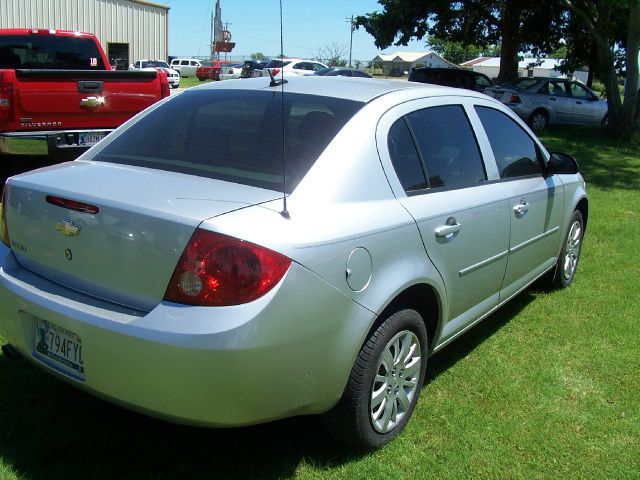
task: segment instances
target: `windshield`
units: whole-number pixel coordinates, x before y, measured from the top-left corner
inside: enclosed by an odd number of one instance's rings
[[[143,61],[142,64],[142,68],[170,68],[168,64],[166,62],[160,61]]]
[[[273,60],[272,60],[267,63],[266,68],[281,68],[291,63],[291,61]]]
[[[106,68],[95,41],[91,38],[56,35],[2,35],[0,39],[0,68],[53,69],[105,70]]]
[[[147,167],[213,178],[283,192],[282,98],[280,90],[254,91],[205,89],[185,92],[160,106],[141,118],[96,154],[92,160]],[[361,102],[311,95],[286,93],[284,98],[286,170],[286,192],[291,193],[335,135],[362,106]]]

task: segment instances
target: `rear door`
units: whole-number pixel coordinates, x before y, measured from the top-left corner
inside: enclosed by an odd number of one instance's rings
[[[448,337],[461,330],[497,305],[500,288],[507,264],[510,223],[508,203],[501,185],[492,181],[496,176],[495,166],[483,162],[478,143],[461,97],[445,97],[441,99],[428,99],[407,103],[393,109],[381,119],[378,131],[378,148],[384,163],[389,158],[386,168],[391,171],[388,177],[399,201],[414,218],[419,229],[425,249],[425,261],[431,261],[439,271],[446,286],[448,315],[443,331],[444,337]]]
[[[555,123],[573,123],[573,100],[570,95],[566,82],[559,80],[553,80],[546,83],[537,93],[544,96],[546,104],[550,113],[551,121]]]

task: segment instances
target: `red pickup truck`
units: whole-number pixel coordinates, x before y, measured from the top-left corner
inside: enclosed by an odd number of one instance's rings
[[[134,72],[126,71],[112,71],[103,49],[93,34],[61,30],[39,29],[0,29],[0,162],[3,172],[15,173],[16,167],[7,167],[9,163],[16,165],[16,158],[25,163],[23,170],[46,164],[74,158],[131,117],[155,102],[169,95],[169,86],[164,72],[149,71]],[[1,186],[5,178],[0,178]],[[6,161],[10,156],[13,162]]]

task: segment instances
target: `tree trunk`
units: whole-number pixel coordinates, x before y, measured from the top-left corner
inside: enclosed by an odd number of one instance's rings
[[[622,106],[621,117],[621,126],[626,130],[628,134],[640,133],[640,117],[638,91],[640,80],[638,61],[638,52],[640,48],[640,0],[630,1],[630,10],[629,27],[627,39],[626,57],[625,61],[626,65],[626,82],[624,96],[624,102]]]
[[[498,77],[498,83],[515,82],[518,78],[518,52],[520,45],[520,23],[521,7],[518,0],[506,0],[504,9],[502,13],[502,41],[501,50],[500,69]]]

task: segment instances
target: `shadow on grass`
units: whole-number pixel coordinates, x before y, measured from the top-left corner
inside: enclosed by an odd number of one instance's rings
[[[604,189],[640,190],[640,162],[638,162],[638,152],[640,146],[613,137],[602,128],[578,126],[552,127],[548,128],[539,136],[549,151],[560,151],[572,154],[579,162],[581,172],[588,184]]]
[[[174,425],[140,415],[99,400],[47,375],[23,359],[11,361],[0,355],[0,376],[3,380],[3,394],[0,398],[0,459],[21,477],[27,479],[114,479],[253,478],[269,479],[294,477],[302,460],[318,469],[336,467],[359,457],[337,445],[323,433],[318,417],[300,417],[253,427],[226,430],[194,428]],[[427,382],[434,379],[495,333],[534,298],[533,294],[526,292],[430,359]]]
[[[510,301],[497,311],[438,352],[429,359],[425,379],[425,385],[432,381],[459,361],[467,356],[477,347],[497,332],[513,318],[517,316],[528,304],[535,300],[535,293],[543,291],[539,286],[533,285]]]

